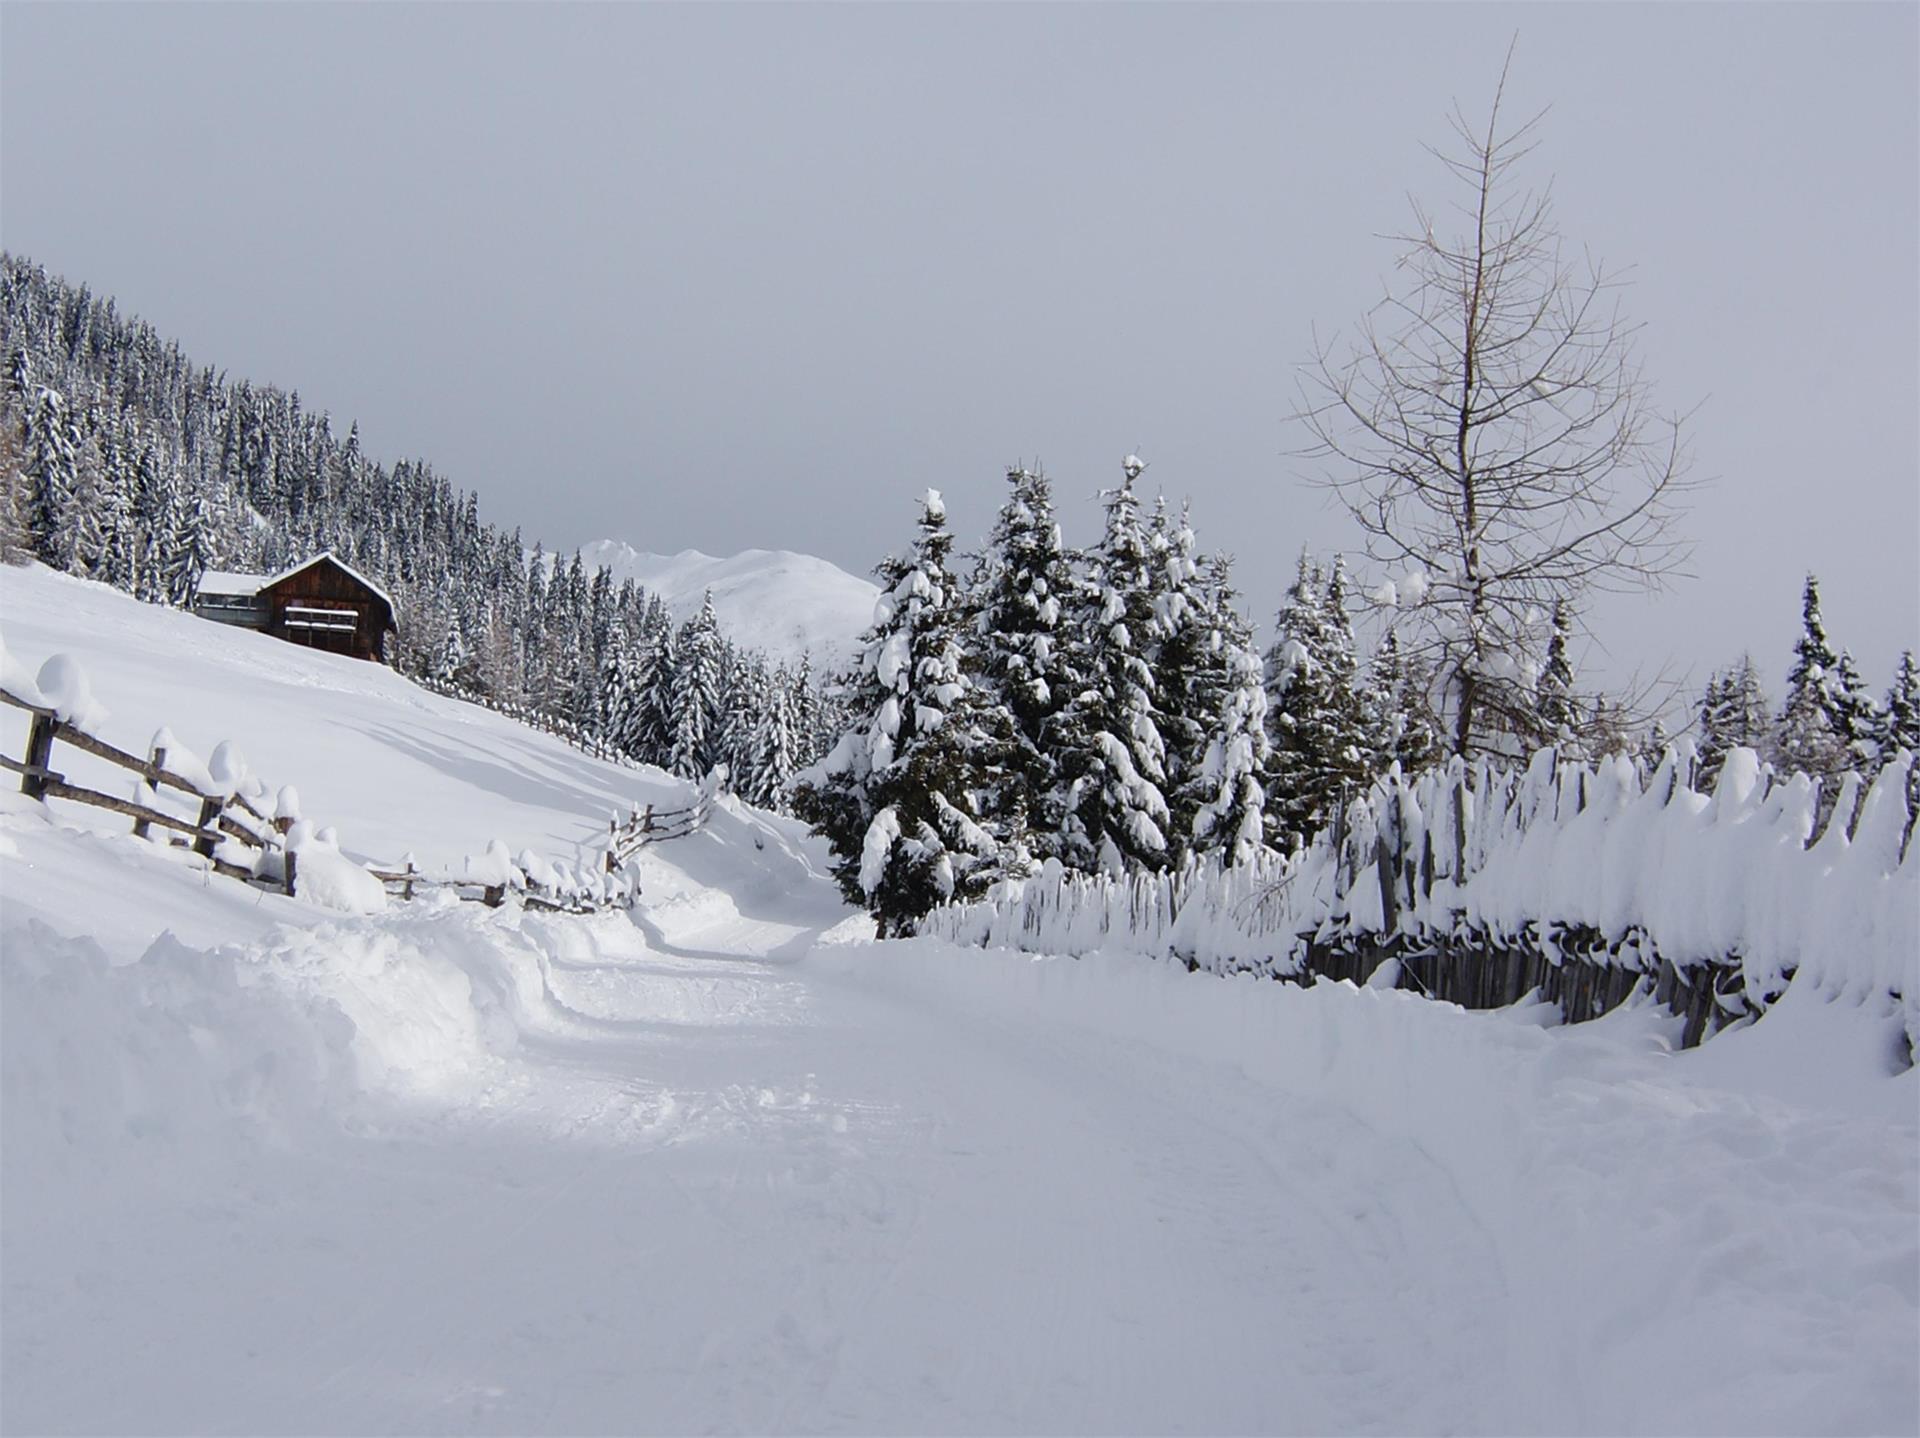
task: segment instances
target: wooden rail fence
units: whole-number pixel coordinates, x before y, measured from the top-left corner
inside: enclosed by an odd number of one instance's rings
[[[215,850],[223,840],[232,840],[253,851],[280,855],[279,877],[271,882],[288,895],[295,892],[297,860],[285,844],[289,824],[264,812],[247,793],[206,788],[167,768],[168,750],[156,746],[144,760],[105,742],[60,719],[54,709],[30,703],[0,689],[0,703],[26,712],[30,717],[25,756],[20,762],[0,753],[0,767],[22,775],[21,793],[36,799],[59,798],[129,816],[136,836],[147,837],[155,825],[176,832],[175,844],[190,848],[219,874],[249,882],[261,882],[261,866],[243,867],[219,856]],[[75,784],[53,766],[55,743],[64,744],[137,775],[155,802],[121,798]],[[191,821],[156,806],[160,790],[171,789],[198,801],[198,816]]]
[[[129,817],[136,836],[147,838],[155,826],[173,832],[173,844],[192,849],[216,874],[295,895],[299,852],[288,845],[292,819],[270,815],[245,791],[200,783],[169,768],[167,748],[157,745],[144,759],[107,743],[60,718],[56,711],[0,689],[0,704],[26,712],[30,721],[23,759],[0,754],[0,768],[21,775],[21,793],[40,801],[59,798]],[[502,883],[423,871],[409,858],[396,865],[366,867],[391,894],[409,902],[427,890],[450,890],[459,898],[498,907],[515,893],[526,907],[581,915],[631,903],[638,886],[598,887],[542,881],[511,860]],[[686,806],[664,809],[645,804],[610,820],[602,863],[609,880],[648,845],[690,836],[710,818],[716,785],[709,781]],[[56,744],[63,744],[133,774],[141,781],[140,797],[125,799],[74,783],[54,765]],[[161,790],[177,791],[199,805],[191,820],[157,805]],[[260,856],[244,866],[216,852],[228,839]]]

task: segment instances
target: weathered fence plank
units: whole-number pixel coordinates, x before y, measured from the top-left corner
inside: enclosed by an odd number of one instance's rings
[[[218,835],[204,830],[195,823],[133,801],[102,794],[73,785],[56,776],[47,782],[44,792],[45,797],[56,797],[119,813],[134,819],[176,830],[191,837],[198,846],[199,841],[216,839]]]
[[[34,712],[31,722],[22,771],[21,792],[30,798],[39,799],[44,797],[54,779],[50,770],[52,745],[58,722],[49,711]]]

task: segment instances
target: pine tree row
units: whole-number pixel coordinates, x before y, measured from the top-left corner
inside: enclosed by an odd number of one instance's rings
[[[797,777],[794,808],[830,840],[842,892],[897,930],[939,903],[1051,862],[1072,870],[1116,874],[1170,869],[1203,857],[1230,864],[1304,839],[1347,783],[1364,780],[1394,762],[1424,763],[1436,744],[1419,682],[1389,645],[1360,673],[1338,565],[1330,577],[1304,558],[1263,665],[1222,554],[1200,558],[1189,518],[1158,503],[1145,516],[1135,486],[1144,466],[1129,456],[1119,485],[1103,493],[1103,535],[1084,553],[1065,548],[1045,475],[1020,466],[1008,472],[1009,494],[966,581],[956,577],[944,507],[935,491],[923,496],[916,544],[878,568],[882,598],[860,662],[839,689],[848,722],[826,758]]]
[[[1696,706],[1698,736],[1698,787],[1709,788],[1731,748],[1741,745],[1755,750],[1780,773],[1801,772],[1828,782],[1851,770],[1870,776],[1902,749],[1920,755],[1920,677],[1912,650],[1901,654],[1885,701],[1876,701],[1848,651],[1834,649],[1825,629],[1817,577],[1808,575],[1803,592],[1802,623],[1782,705],[1772,710],[1751,657],[1746,656],[1710,678]],[[1920,808],[1920,792],[1909,791],[1909,810]],[[1823,783],[1824,797],[1831,802],[1836,785]]]

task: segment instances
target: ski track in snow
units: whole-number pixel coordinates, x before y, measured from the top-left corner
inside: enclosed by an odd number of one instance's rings
[[[0,1171],[0,1430],[119,1432],[1858,1432],[1920,1429],[1920,1090],[1873,1049],[1890,1020],[1792,993],[1762,1024],[1676,1057],[1667,1020],[1642,1008],[1573,1030],[1542,1031],[1526,1014],[1471,1015],[1399,993],[1228,982],[1116,956],[1039,960],[918,941],[863,944],[797,826],[732,808],[699,836],[647,852],[643,908],[585,921],[428,903],[350,919],[216,880],[71,808],[45,808],[0,800],[4,1159]],[[559,848],[590,829],[603,799],[673,792],[659,773],[614,770],[373,669],[225,632],[46,575],[7,575],[7,645],[35,661],[74,635],[128,746],[185,708],[196,748],[232,734],[368,851],[449,861],[493,836]]]

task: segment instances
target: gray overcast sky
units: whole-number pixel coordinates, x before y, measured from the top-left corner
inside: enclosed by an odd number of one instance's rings
[[[1519,33],[1512,111],[1553,105],[1530,173],[1553,181],[1562,232],[1636,275],[1626,302],[1662,405],[1695,406],[1696,473],[1719,481],[1693,507],[1697,577],[1667,596],[1602,610],[1602,636],[1620,660],[1673,658],[1696,678],[1749,645],[1778,681],[1795,628],[1802,572],[1823,574],[1830,630],[1883,689],[1897,651],[1920,640],[1920,6],[1227,7],[51,6],[0,5],[0,244],[116,298],[205,363],[298,390],[385,460],[417,454],[481,497],[485,515],[557,546],[612,536],[646,549],[781,547],[817,552],[859,573],[910,536],[914,492],[943,488],[963,546],[986,528],[1008,461],[1041,457],[1056,480],[1070,541],[1096,533],[1093,493],[1136,448],[1171,497],[1191,496],[1201,546],[1231,548],[1264,631],[1300,545],[1358,547],[1286,454],[1303,439],[1286,421],[1314,331],[1343,330],[1379,296],[1410,194],[1443,196],[1434,143],[1453,99],[1482,114],[1510,36]]]

